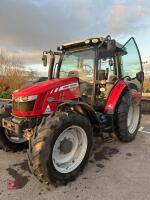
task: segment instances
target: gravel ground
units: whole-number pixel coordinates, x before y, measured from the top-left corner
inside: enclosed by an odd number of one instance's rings
[[[118,141],[112,141],[108,143],[102,143],[100,139],[96,138],[93,153],[88,165],[82,174],[75,181],[70,183],[66,186],[60,186],[56,188],[51,185],[47,186],[43,185],[30,173],[27,162],[27,157],[26,152],[12,153],[7,153],[0,150],[0,178],[1,182],[0,191],[0,200],[20,200],[29,199],[43,200],[47,199],[52,200],[72,200],[76,199],[89,200],[149,200],[150,198],[150,127],[150,115],[143,115],[141,126],[139,133],[136,138],[132,143],[125,144]],[[11,189],[11,185],[14,181],[17,184],[15,189]]]

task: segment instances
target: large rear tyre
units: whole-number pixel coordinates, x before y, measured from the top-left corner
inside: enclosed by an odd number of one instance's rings
[[[126,92],[121,98],[117,109],[116,118],[117,134],[119,138],[122,142],[129,142],[135,139],[135,138],[137,134],[140,123],[141,117],[141,106],[140,104],[136,104],[135,100],[132,95],[128,92]]]
[[[13,151],[13,152],[22,150],[26,148],[27,148],[28,144],[28,143],[25,139],[21,138],[15,138],[11,137],[11,133],[9,131],[2,127],[2,118],[11,117],[11,108],[12,108],[11,104],[7,104],[9,105],[6,105],[1,108],[0,109],[0,149],[4,150],[5,151]]]
[[[55,112],[54,116],[46,118],[45,122],[41,122],[44,124],[39,125],[37,136],[32,138],[30,142],[28,154],[30,166],[31,170],[40,181],[48,184],[50,183],[65,184],[75,179],[78,175],[85,167],[88,161],[92,145],[92,128],[89,120],[85,117],[79,114],[72,112]]]

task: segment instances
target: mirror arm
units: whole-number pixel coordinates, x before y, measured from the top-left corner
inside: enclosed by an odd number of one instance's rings
[[[51,50],[49,51],[50,57],[49,67],[48,74],[48,78],[49,80],[52,79],[53,71],[53,69],[55,61],[55,55],[53,51]]]
[[[46,66],[47,66],[47,56],[45,51],[44,50],[42,57],[43,65]]]
[[[44,66],[47,66],[47,54],[50,54],[49,68],[48,71],[48,78],[49,80],[53,78],[53,72],[55,60],[55,55],[61,56],[61,52],[57,52],[50,50],[46,50],[48,51],[43,51],[43,55],[42,58]]]

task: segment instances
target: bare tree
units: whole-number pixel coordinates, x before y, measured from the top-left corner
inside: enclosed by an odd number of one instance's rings
[[[0,92],[10,89],[14,90],[18,88],[24,83],[28,80],[31,79],[29,80],[33,79],[36,74],[35,72],[31,70],[32,71],[26,71],[21,58],[18,56],[11,55],[9,54],[5,51],[1,49],[0,52]]]

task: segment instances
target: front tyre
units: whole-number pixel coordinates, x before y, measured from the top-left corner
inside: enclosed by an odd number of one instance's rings
[[[11,116],[11,108],[12,108],[11,104],[7,104],[9,105],[5,105],[4,107],[0,108],[0,149],[1,149],[7,152],[8,151],[19,151],[24,149],[28,147],[28,143],[24,138],[14,137],[11,136],[11,132],[2,127],[2,118],[12,117]]]
[[[136,137],[138,130],[141,118],[141,105],[136,103],[134,98],[130,93],[126,92],[121,98],[117,109],[116,118],[117,134],[120,140],[124,142],[128,142],[132,141]]]
[[[88,161],[92,145],[92,130],[91,125],[88,119],[81,115],[77,113],[71,112],[65,113],[67,112],[58,112],[52,117],[48,117],[44,123],[40,127],[38,130],[38,135],[34,138],[32,138],[30,142],[30,146],[28,154],[30,166],[32,171],[40,181],[45,183],[56,182],[63,184],[65,184],[70,181],[75,179],[78,175],[85,167]]]

